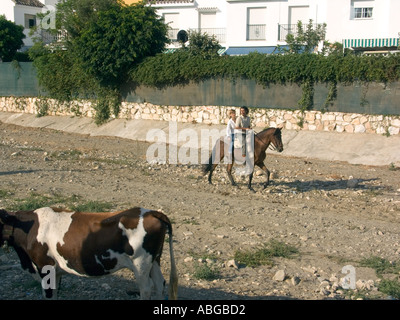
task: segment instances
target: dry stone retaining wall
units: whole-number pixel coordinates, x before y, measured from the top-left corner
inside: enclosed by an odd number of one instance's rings
[[[303,113],[298,110],[270,109],[262,108],[250,108],[250,115],[253,127],[283,127],[289,130],[299,130],[322,131],[357,133],[371,133],[389,135],[400,135],[400,116],[393,116],[358,114],[354,113],[333,112],[307,111]],[[217,124],[225,124],[228,120],[227,113],[228,109],[235,109],[239,115],[239,107],[223,106],[163,106],[146,103],[122,102],[119,118],[183,122],[190,123]],[[0,111],[26,113],[42,115],[55,115],[93,117],[94,110],[90,101],[76,101],[72,103],[63,104],[49,98],[23,97],[0,97]]]

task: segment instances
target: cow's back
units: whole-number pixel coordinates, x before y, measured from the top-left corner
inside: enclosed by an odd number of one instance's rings
[[[140,208],[135,208],[119,212],[99,213],[76,212],[49,208],[42,208],[34,211],[38,217],[38,225],[37,240],[43,247],[48,248],[47,255],[55,260],[59,268],[69,273],[91,276],[99,276],[111,273],[119,269],[132,266],[132,259],[139,257],[151,260],[157,259],[161,255],[166,229],[163,219],[168,219],[161,213]]]

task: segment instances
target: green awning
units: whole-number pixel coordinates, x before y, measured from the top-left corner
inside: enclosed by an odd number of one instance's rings
[[[175,52],[178,48],[168,48],[164,50],[164,53],[171,53]],[[220,55],[224,54],[227,49],[228,48],[224,48],[224,47],[218,50],[218,54]]]
[[[343,42],[343,47],[346,48],[370,48],[391,47],[398,47],[399,45],[399,38],[378,38],[374,39],[344,39]]]

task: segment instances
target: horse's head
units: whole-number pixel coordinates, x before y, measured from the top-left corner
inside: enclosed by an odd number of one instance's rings
[[[276,128],[272,136],[271,141],[274,146],[278,152],[282,152],[283,150],[282,136],[281,132],[281,128]]]

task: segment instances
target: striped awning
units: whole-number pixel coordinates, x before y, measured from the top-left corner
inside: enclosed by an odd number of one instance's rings
[[[179,49],[177,48],[168,48],[164,50],[164,53],[172,53],[176,51],[177,50]],[[224,54],[227,49],[228,48],[224,48],[224,47],[218,50],[218,54],[220,55]]]
[[[399,38],[378,38],[374,39],[344,39],[343,42],[343,47],[346,48],[371,48],[392,47],[398,47],[399,45]]]

